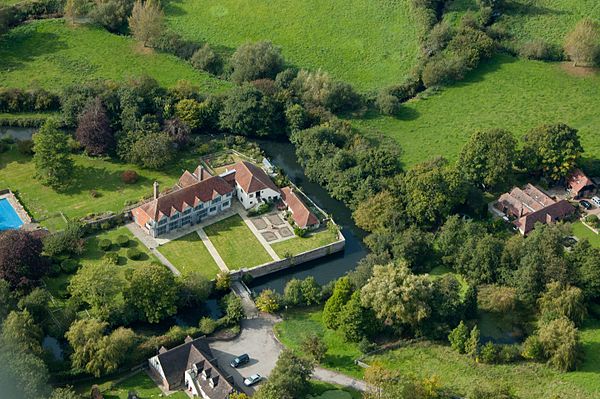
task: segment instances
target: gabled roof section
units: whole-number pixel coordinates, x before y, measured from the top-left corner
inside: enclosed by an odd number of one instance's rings
[[[178,184],[181,188],[184,188],[192,185],[196,183],[207,179],[212,176],[206,169],[199,165],[193,173],[186,170],[179,179]]]
[[[567,185],[576,195],[586,187],[590,186],[594,186],[594,182],[584,174],[584,172],[579,169],[575,169],[570,174],[567,179]]]
[[[213,176],[182,188],[178,188],[160,197],[140,206],[139,209],[146,213],[150,219],[158,221],[165,216],[171,216],[178,212],[182,212],[189,207],[194,207],[201,203],[207,202],[219,196],[233,192],[233,187],[222,178],[218,176]]]
[[[304,228],[318,224],[319,222],[318,218],[314,215],[306,205],[293,190],[291,187],[286,187],[281,190],[283,200],[289,208],[292,214],[294,221],[300,228]]]
[[[240,161],[231,167],[236,171],[235,176],[235,180],[246,193],[252,193],[269,188],[277,192],[281,192],[279,189],[263,169],[247,161]]]

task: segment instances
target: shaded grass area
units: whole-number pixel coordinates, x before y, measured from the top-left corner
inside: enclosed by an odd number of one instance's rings
[[[572,224],[573,233],[577,238],[582,239],[587,239],[593,247],[600,248],[600,235],[596,234],[582,223],[583,222],[579,221]]]
[[[69,218],[79,218],[91,213],[99,213],[108,211],[119,212],[124,208],[126,201],[137,201],[151,194],[153,181],[157,180],[162,187],[171,187],[181,174],[181,169],[194,169],[197,161],[191,156],[182,155],[179,162],[165,171],[149,171],[134,165],[116,162],[109,159],[90,158],[84,155],[74,155],[74,182],[70,188],[61,193],[41,184],[35,176],[35,168],[31,157],[22,155],[14,149],[0,155],[0,185],[17,192],[23,204],[33,217],[44,226],[54,229],[62,226],[64,222],[57,215],[60,210]],[[126,170],[135,170],[140,177],[135,184],[126,184],[121,181],[121,174]],[[94,190],[99,194],[95,198],[89,193]]]
[[[328,348],[327,352],[324,359],[320,364],[324,367],[335,370],[354,377],[361,378],[363,371],[360,367],[354,364],[354,360],[362,354],[358,349],[357,344],[345,342],[342,335],[336,331],[327,329],[322,322],[322,308],[315,308],[295,309],[288,311],[283,314],[283,321],[275,325],[274,330],[277,337],[284,345],[294,350],[299,350],[304,339],[311,334],[315,334],[322,337]]]
[[[581,336],[586,359],[578,371],[566,373],[557,372],[542,364],[526,362],[508,365],[489,365],[476,363],[468,357],[457,353],[448,346],[425,342],[415,344],[370,357],[367,362],[380,362],[383,366],[391,369],[400,370],[404,373],[422,377],[437,375],[443,384],[463,395],[470,392],[474,386],[491,387],[502,385],[510,386],[521,399],[544,399],[552,397],[580,399],[587,398],[599,398],[600,380],[598,376],[600,369],[600,322],[591,320],[581,329]]]
[[[237,214],[203,228],[208,237],[230,270],[235,270],[246,267],[253,267],[273,260],[240,216]]]
[[[520,60],[504,55],[499,55],[483,65],[463,81],[427,98],[406,102],[397,118],[372,115],[351,122],[367,134],[383,134],[397,141],[404,151],[403,160],[409,166],[440,154],[455,161],[460,150],[471,134],[480,129],[501,128],[508,129],[520,138],[529,130],[542,124],[564,122],[578,129],[587,157],[600,158],[600,141],[598,137],[597,127],[600,123],[600,115],[597,111],[600,105],[600,75],[584,76],[572,76],[559,64]]]
[[[105,399],[128,399],[129,392],[133,392],[137,393],[138,397],[142,399],[151,398],[156,398],[164,396],[154,381],[143,371],[141,371],[110,388],[109,389],[110,383],[107,383],[100,387],[101,389],[106,386],[107,390],[102,392]],[[185,392],[180,391],[169,395],[168,398],[175,399],[185,399],[189,398]]]
[[[193,232],[159,247],[158,250],[183,274],[191,272],[198,272],[210,280],[214,279],[220,270],[219,268],[196,232]]]
[[[269,40],[281,47],[287,61],[297,67],[315,70],[321,68],[341,80],[351,83],[361,90],[369,90],[400,82],[416,63],[419,48],[418,37],[422,25],[415,16],[408,0],[391,1],[381,0],[306,0],[302,1],[284,0],[271,1],[267,0],[242,1],[236,0],[222,0],[218,2],[207,0],[181,0],[170,2],[166,12],[169,26],[186,37],[200,41],[206,41],[226,53],[230,53],[241,44],[252,41]]]
[[[342,387],[332,384],[324,382],[317,380],[310,380],[310,393],[306,397],[306,399],[361,399],[362,395],[359,391],[346,387]]]
[[[328,230],[323,230],[318,232],[313,233],[308,236],[303,238],[299,237],[295,237],[287,240],[271,244],[271,246],[278,255],[283,258],[287,256],[294,256],[303,252],[318,248],[320,247],[337,241],[337,237]]]
[[[1,37],[0,42],[0,86],[28,88],[38,86],[54,90],[61,90],[67,85],[84,82],[96,78],[102,79],[121,80],[146,74],[156,79],[161,85],[172,86],[179,80],[187,80],[200,86],[203,92],[221,92],[231,84],[194,69],[191,65],[171,55],[159,53],[144,48],[135,40],[129,37],[114,35],[101,28],[89,26],[71,26],[62,20],[41,20],[21,25]]]

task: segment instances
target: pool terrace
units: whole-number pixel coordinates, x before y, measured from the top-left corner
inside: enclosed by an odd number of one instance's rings
[[[16,229],[20,228],[24,225],[28,225],[32,223],[32,219],[25,210],[16,197],[9,189],[0,190],[0,231],[11,229]]]

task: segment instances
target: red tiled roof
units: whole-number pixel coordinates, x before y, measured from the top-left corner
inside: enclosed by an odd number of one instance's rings
[[[241,161],[232,166],[232,167],[236,172],[235,180],[246,193],[252,193],[269,188],[277,192],[281,191],[278,188],[264,170],[257,166],[247,161]]]
[[[533,185],[527,184],[523,189],[515,187],[508,193],[503,194],[498,200],[495,206],[502,211],[506,210],[509,214],[518,218],[543,209],[555,203],[556,201]]]
[[[552,204],[547,207],[533,213],[531,213],[522,217],[516,221],[514,223],[523,234],[527,234],[534,229],[536,223],[540,223],[545,224],[560,220],[573,213],[576,209],[566,200],[562,200],[553,204]]]
[[[585,187],[594,185],[593,181],[586,176],[580,169],[576,169],[568,176],[567,184],[570,189],[573,193],[573,194],[578,195],[580,191],[582,191]]]
[[[186,170],[180,178],[178,182],[178,185],[183,188],[187,187],[196,183],[199,181],[205,180],[212,176],[208,171],[201,166],[198,166],[196,170],[192,173]]]
[[[319,223],[318,219],[310,210],[305,204],[296,194],[291,187],[286,187],[281,189],[283,201],[286,203],[290,210],[295,223],[301,228],[305,228]]]
[[[190,207],[196,207],[199,203],[209,201],[221,195],[227,194],[233,191],[233,187],[222,178],[218,176],[213,176],[201,181],[197,181],[190,185],[174,190],[135,209],[134,213],[139,216],[141,211],[146,214],[148,218],[156,221],[160,220],[163,216],[170,216],[176,212],[181,212]]]

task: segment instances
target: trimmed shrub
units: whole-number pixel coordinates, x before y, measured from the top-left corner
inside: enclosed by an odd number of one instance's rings
[[[105,262],[109,264],[116,265],[119,263],[119,257],[118,253],[114,252],[108,252],[110,253],[106,253],[103,258]]]
[[[98,246],[102,251],[109,251],[112,245],[112,244],[111,240],[107,239],[103,239],[99,241]]]
[[[280,307],[281,299],[279,295],[274,291],[270,289],[265,289],[260,293],[255,302],[257,307],[261,312],[272,313],[276,312]]]
[[[127,251],[127,257],[132,260],[138,260],[142,258],[143,252],[142,252],[136,248],[129,248]]]
[[[263,41],[255,43],[246,43],[239,47],[233,55],[231,59],[231,63],[233,70],[231,77],[233,81],[238,82],[250,81],[263,78],[270,78],[274,79],[279,72],[283,69],[284,61],[280,48],[275,46],[270,41]]]
[[[378,95],[376,99],[375,104],[380,113],[384,115],[394,115],[398,113],[400,109],[400,102],[398,98],[389,93],[387,90],[382,90]]]
[[[595,228],[596,228],[600,227],[600,220],[598,216],[596,215],[588,215],[585,219],[586,223],[590,225]]]
[[[463,79],[468,68],[464,59],[458,56],[449,58],[439,57],[435,57],[428,61],[423,70],[422,75],[422,79],[425,86],[429,87],[451,83]]]
[[[129,244],[129,237],[128,237],[125,235],[119,235],[116,239],[116,243],[121,247],[127,247]]]
[[[202,47],[195,51],[190,60],[192,65],[196,68],[216,75],[221,73],[223,66],[223,62],[220,56],[216,53],[213,50],[207,42]]]
[[[138,172],[136,172],[132,170],[127,170],[123,172],[121,176],[121,180],[126,184],[132,184],[136,183],[139,177],[137,173]]]
[[[72,259],[66,259],[62,261],[60,265],[60,269],[65,273],[69,274],[73,273],[77,270],[79,265],[78,262]]]
[[[361,353],[365,354],[370,352],[374,350],[374,349],[378,346],[370,341],[365,337],[358,344],[358,348]]]
[[[519,50],[519,55],[524,58],[532,60],[552,61],[556,61],[562,59],[562,54],[550,44],[545,41],[541,39],[534,39],[523,44]]]
[[[207,335],[209,335],[213,333],[217,327],[217,322],[211,318],[209,317],[204,317],[200,320],[199,324],[199,328],[202,334]]]
[[[297,236],[302,238],[306,236],[308,232],[308,229],[304,229],[297,227],[295,227],[294,230],[294,234]]]
[[[17,143],[17,149],[21,154],[30,156],[33,155],[33,141],[31,140],[22,140]]]
[[[520,349],[520,345],[501,345],[498,354],[498,361],[502,363],[513,363],[517,361],[521,358]]]
[[[496,346],[490,341],[489,340],[481,349],[480,354],[480,358],[483,363],[485,363],[492,364],[497,362],[498,354],[498,352]]]

